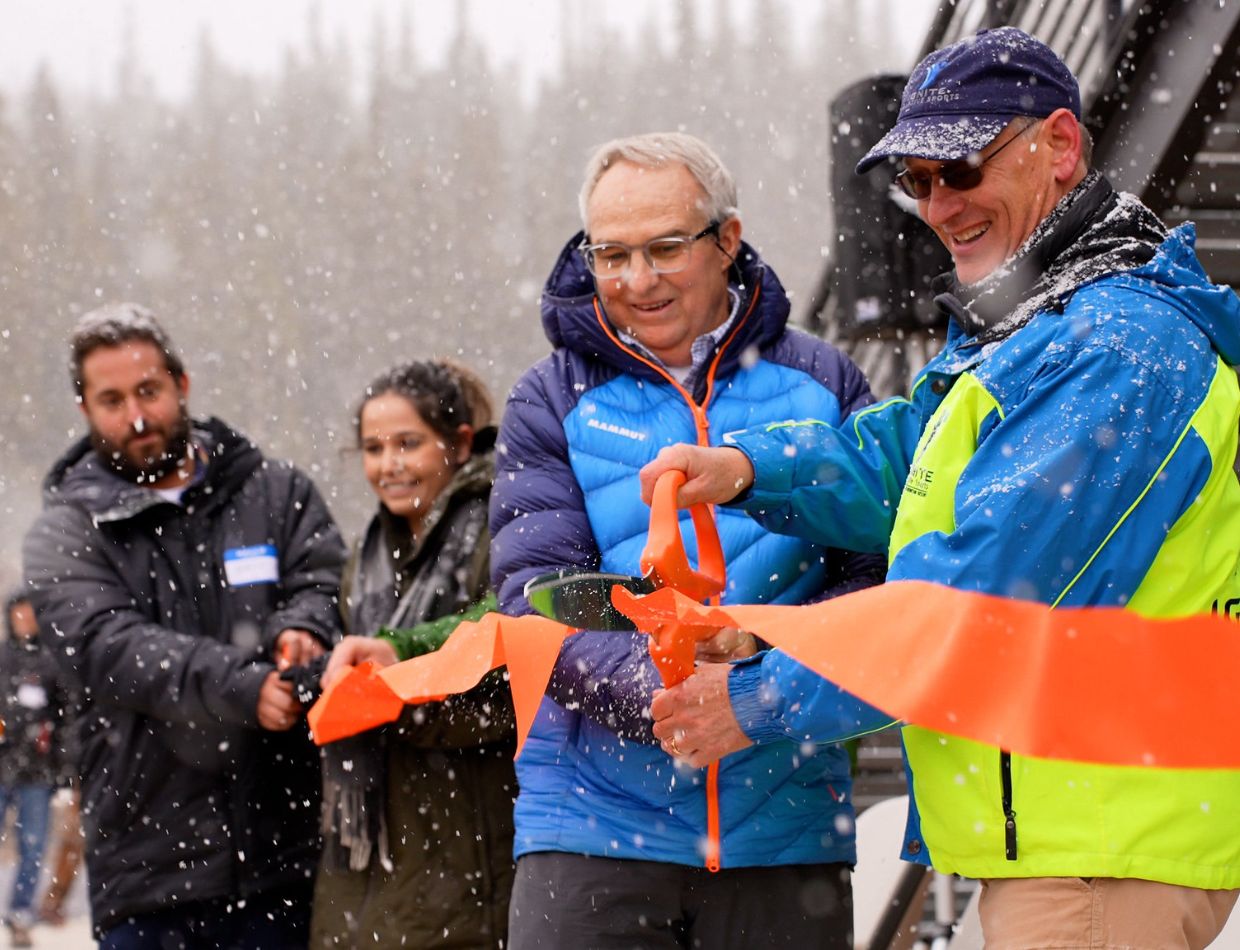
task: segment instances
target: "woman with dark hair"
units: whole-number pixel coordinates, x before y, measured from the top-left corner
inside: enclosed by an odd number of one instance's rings
[[[468,694],[407,708],[398,722],[324,747],[323,858],[315,889],[312,947],[486,947],[504,943],[513,870],[514,724],[508,689],[501,677],[491,676]],[[356,435],[364,473],[380,505],[345,569],[340,600],[349,636],[334,651],[325,680],[342,668],[370,658],[384,665],[437,649],[462,619],[474,619],[495,605],[489,590],[487,508],[494,468],[490,401],[484,385],[468,369],[446,361],[419,361],[395,367],[369,385],[356,413]]]

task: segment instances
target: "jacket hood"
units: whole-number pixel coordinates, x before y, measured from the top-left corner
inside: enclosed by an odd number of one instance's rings
[[[74,505],[89,513],[96,523],[124,520],[166,500],[151,488],[134,484],[119,477],[101,463],[87,435],[70,447],[54,465],[43,483],[44,504],[49,507],[60,504]],[[222,504],[262,461],[262,455],[250,440],[215,417],[191,421],[191,439],[198,453],[198,463],[205,467],[202,475],[187,488],[187,493],[203,493],[214,504]]]
[[[612,366],[622,372],[642,378],[662,379],[661,375],[646,363],[616,346],[596,317],[594,280],[577,248],[585,234],[579,231],[563,248],[546,282],[540,303],[544,333],[555,348],[563,347]],[[790,308],[784,288],[771,268],[764,263],[752,246],[742,241],[733,270],[732,288],[740,294],[741,327],[720,364],[719,374],[726,375],[738,363],[743,353],[751,346],[763,347],[778,339],[785,330]]]
[[[1133,272],[1173,291],[1171,297],[1188,318],[1204,333],[1226,363],[1233,367],[1240,366],[1240,299],[1230,287],[1212,283],[1202,267],[1195,251],[1196,230],[1193,224],[1187,223],[1174,229],[1150,262]]]

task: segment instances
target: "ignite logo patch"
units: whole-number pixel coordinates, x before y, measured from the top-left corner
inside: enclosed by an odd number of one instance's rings
[[[923,498],[927,496],[932,485],[934,474],[933,470],[915,464],[910,470],[905,486],[905,491]]]
[[[938,75],[948,64],[946,60],[939,60],[931,65],[928,69],[926,76],[918,88],[919,91],[924,90],[933,85]]]

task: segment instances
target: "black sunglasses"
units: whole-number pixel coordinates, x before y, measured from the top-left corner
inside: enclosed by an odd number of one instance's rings
[[[955,191],[970,190],[980,185],[984,177],[984,166],[1030,129],[1040,123],[1035,120],[1027,124],[992,153],[980,161],[971,163],[967,160],[963,160],[943,163],[936,171],[906,169],[896,175],[894,179],[904,193],[915,200],[927,200],[930,196],[934,181]]]

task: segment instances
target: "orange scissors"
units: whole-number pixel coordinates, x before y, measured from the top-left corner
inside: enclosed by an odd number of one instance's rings
[[[652,500],[648,539],[639,561],[643,573],[639,576],[569,570],[554,571],[534,577],[524,586],[527,599],[538,613],[582,630],[636,630],[635,624],[616,608],[614,600],[616,586],[638,596],[668,586],[700,602],[720,595],[725,587],[726,570],[720,541],[710,507],[701,503],[690,508],[699,554],[699,564],[696,569],[690,564],[681,534],[676,501],[677,492],[686,479],[683,472],[672,470],[663,474],[656,483]],[[650,653],[666,686],[674,685],[693,673],[696,640],[712,635],[718,631],[672,623],[652,632]]]

